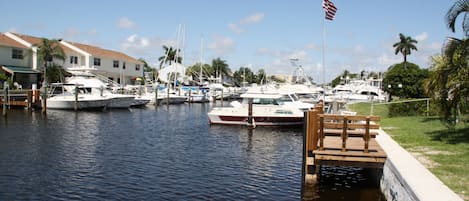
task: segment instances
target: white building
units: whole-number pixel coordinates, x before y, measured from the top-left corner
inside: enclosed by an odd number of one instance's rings
[[[37,69],[37,65],[36,48],[27,43],[17,40],[13,34],[9,33],[0,34],[0,72],[4,72],[11,77],[13,77],[13,81],[19,83],[25,87],[23,88],[31,88],[31,84],[38,84],[40,77],[40,73]],[[1,81],[0,85],[2,85],[4,80],[0,80]]]
[[[60,44],[66,55],[65,61],[55,60],[52,62],[61,66],[65,69],[77,68],[88,69],[96,69],[94,72],[118,83],[125,84],[131,84],[135,78],[143,76],[143,64],[142,62],[123,53],[94,46],[60,40]],[[41,44],[42,38],[7,32],[0,35],[0,64],[5,72],[12,74],[18,71],[18,69],[29,69],[31,74],[36,74],[43,71],[43,64],[39,63],[37,56],[37,44]],[[38,79],[35,83],[39,84]],[[30,89],[30,86],[25,87]]]

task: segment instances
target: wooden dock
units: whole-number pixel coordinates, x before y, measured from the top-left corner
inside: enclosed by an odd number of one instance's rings
[[[12,107],[25,107],[29,108],[34,107],[39,107],[40,105],[40,98],[39,100],[40,91],[36,90],[1,90],[0,93],[0,107],[5,107],[3,106]]]
[[[318,104],[316,108],[307,112],[305,120],[305,124],[303,170],[304,181],[307,183],[312,183],[319,173],[319,167],[323,165],[330,166],[346,166],[370,168],[382,168],[386,159],[386,154],[376,141],[375,138],[378,133],[380,116],[349,115],[324,114],[322,104]]]

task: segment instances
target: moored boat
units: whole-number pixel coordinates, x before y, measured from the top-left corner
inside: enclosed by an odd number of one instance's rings
[[[112,100],[108,97],[92,94],[86,93],[83,89],[78,87],[78,85],[72,85],[74,86],[68,85],[70,89],[72,86],[77,88],[76,92],[73,90],[66,90],[66,84],[58,83],[51,84],[51,91],[52,95],[46,99],[46,104],[48,109],[58,109],[71,110],[76,109],[80,110],[91,109],[100,109],[108,107]],[[78,94],[75,93],[78,92]]]
[[[257,126],[280,126],[303,125],[304,113],[302,109],[298,107],[298,104],[292,104],[291,101],[286,99],[291,97],[279,93],[276,91],[269,91],[261,89],[259,90],[251,90],[240,96],[244,99],[242,103],[235,101],[231,102],[231,107],[217,107],[212,109],[208,114],[209,120],[211,124],[243,125],[247,125],[249,116],[249,100],[252,99],[252,113],[253,123]]]

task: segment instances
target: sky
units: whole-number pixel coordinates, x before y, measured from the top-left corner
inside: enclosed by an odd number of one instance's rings
[[[13,32],[33,36],[51,38],[94,45],[106,49],[120,51],[138,59],[142,58],[154,67],[158,67],[158,58],[164,55],[163,45],[179,47],[183,53],[184,65],[190,66],[198,62],[211,63],[212,59],[222,58],[234,72],[241,67],[249,67],[254,73],[263,68],[268,75],[279,74],[294,74],[297,65],[303,67],[305,74],[312,77],[316,83],[329,82],[346,70],[355,73],[364,71],[384,72],[392,65],[404,61],[401,54],[395,55],[392,45],[399,41],[399,32],[416,39],[418,51],[413,51],[408,57],[408,61],[418,64],[421,68],[428,68],[433,55],[440,54],[442,46],[449,37],[462,38],[461,19],[458,19],[456,33],[451,32],[445,25],[444,16],[456,0],[331,0],[338,9],[334,21],[324,20],[324,12],[322,8],[322,0],[218,0],[180,0],[172,1],[150,0],[114,0],[82,1],[44,0],[39,1],[21,0],[10,1],[0,0],[2,8],[0,32]]]

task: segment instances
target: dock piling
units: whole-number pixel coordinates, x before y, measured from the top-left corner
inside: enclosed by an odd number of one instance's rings
[[[7,116],[7,107],[8,91],[8,82],[5,81],[3,87],[4,85],[4,90],[3,105],[3,110],[2,114],[3,116]]]
[[[42,113],[46,113],[47,111],[47,84],[45,80],[44,80],[42,88],[43,88],[42,101]]]
[[[78,85],[76,84],[75,83],[75,87],[74,91],[75,89],[75,95],[74,93],[75,97],[74,106],[74,111],[77,111],[78,109],[78,91],[79,93],[78,89]]]

